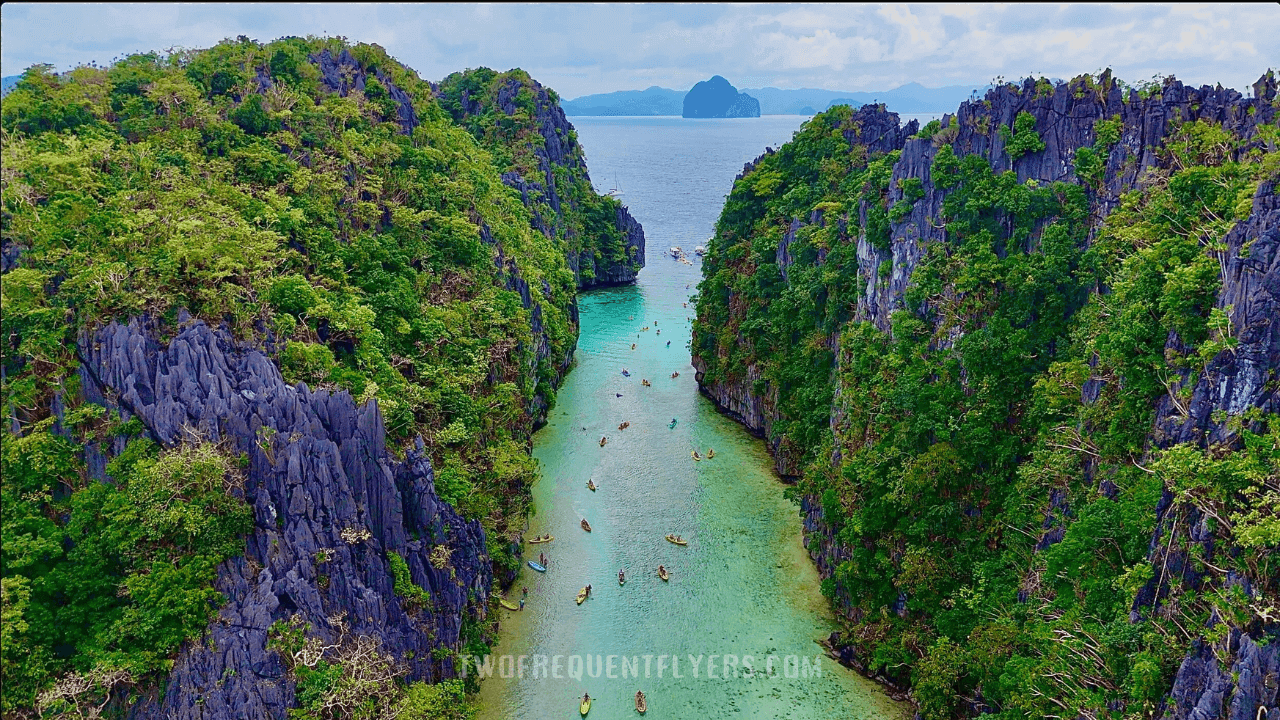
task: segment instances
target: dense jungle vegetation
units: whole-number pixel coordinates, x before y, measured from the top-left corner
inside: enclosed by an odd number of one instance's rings
[[[529,199],[535,221],[547,235],[566,245],[581,288],[590,286],[597,281],[596,269],[611,266],[626,267],[632,274],[639,270],[641,260],[627,244],[616,220],[621,204],[616,198],[598,195],[591,185],[584,154],[575,132],[558,108],[559,96],[552,90],[544,88],[520,68],[500,73],[486,67],[448,75],[436,88],[440,105],[490,152],[502,172],[512,172],[539,186]]]
[[[933,720],[986,711],[1001,717],[1147,717],[1169,693],[1172,677],[1194,639],[1220,640],[1229,624],[1256,632],[1280,605],[1280,417],[1249,413],[1227,419],[1238,441],[1226,446],[1158,445],[1152,438],[1157,400],[1183,401],[1213,358],[1239,341],[1225,310],[1216,306],[1230,228],[1250,215],[1258,185],[1280,177],[1277,127],[1262,125],[1252,143],[1204,121],[1175,123],[1152,171],[1102,220],[1097,205],[1108,151],[1122,137],[1119,116],[1095,122],[1096,143],[1073,156],[1079,183],[1022,183],[1013,171],[995,172],[985,156],[953,152],[957,129],[933,122],[917,136],[933,143],[930,187],[917,176],[904,179],[890,205],[890,181],[901,151],[872,154],[858,138],[861,123],[847,106],[816,115],[778,152],[764,156],[733,187],[710,244],[698,299],[693,352],[707,364],[704,383],[739,382],[777,407],[772,439],[801,469],[793,495],[816,503],[845,551],[822,587],[847,620],[843,633],[873,673],[911,687],[923,717]],[[1193,574],[1213,580],[1165,599],[1155,616],[1129,617],[1139,593],[1162,568],[1147,557],[1163,497],[1169,524],[1203,522],[1231,550],[1208,556],[1196,542],[1187,547]],[[857,310],[869,287],[889,287],[891,231],[929,191],[942,198],[940,212],[927,220],[945,231],[945,241],[925,243],[889,328],[879,328]],[[1034,116],[1024,113],[999,131],[1011,159],[1045,150]],[[792,264],[781,267],[779,249],[795,218],[803,223],[787,248]],[[1250,579],[1262,599],[1221,580],[1229,574]],[[744,377],[751,364],[761,372],[753,387]],[[1093,92],[1092,77],[1072,81]]]
[[[80,399],[76,342],[87,329],[144,315],[172,330],[183,310],[273,353],[287,382],[348,391],[360,402],[378,399],[393,447],[424,437],[436,468],[436,490],[465,516],[482,520],[496,567],[515,567],[505,537],[523,522],[535,466],[527,450],[536,397],[553,402],[557,363],[576,343],[575,284],[564,233],[549,238],[531,228],[531,214],[499,175],[520,157],[527,132],[477,143],[488,114],[461,128],[433,96],[432,87],[374,45],[349,45],[342,39],[287,38],[264,45],[242,38],[200,51],[132,55],[105,68],[81,67],[63,74],[33,66],[3,101],[3,470],[3,714],[29,709],[77,714],[89,709],[67,682],[109,687],[111,673],[163,678],[182,642],[198,637],[221,601],[212,584],[219,562],[240,552],[253,520],[243,500],[243,459],[207,443],[166,449],[151,442],[136,419],[125,423]],[[539,359],[528,308],[494,260],[496,244],[533,288],[549,353]],[[615,237],[603,230],[587,188],[580,190],[585,213],[565,212],[581,244],[607,251]],[[81,448],[130,438],[108,468],[111,483],[89,479]],[[403,717],[435,717],[457,687],[410,691]],[[344,92],[326,84],[316,58],[346,50],[355,62],[337,66]]]

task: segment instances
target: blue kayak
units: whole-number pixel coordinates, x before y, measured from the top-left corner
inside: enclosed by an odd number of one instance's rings
[[[528,564],[531,568],[539,572],[546,572],[546,568],[542,565],[534,561],[530,560]]]
[[[624,370],[620,373],[624,376],[629,377],[630,375],[630,373],[628,371]]]

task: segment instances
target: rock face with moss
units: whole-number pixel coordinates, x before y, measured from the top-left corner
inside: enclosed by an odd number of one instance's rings
[[[560,106],[558,96],[518,69],[502,73],[482,68],[449,76],[436,87],[442,106],[492,152],[504,171],[503,182],[520,192],[523,203],[531,210],[534,227],[563,246],[580,289],[630,283],[646,261],[643,228],[615,198],[598,195],[593,189],[576,132]]]
[[[528,445],[577,343],[576,280],[563,235],[536,231],[542,209],[505,184],[499,153],[520,154],[525,145],[478,139],[440,106],[432,87],[374,46],[292,37],[264,45],[242,38],[202,51],[131,56],[108,68],[81,68],[59,76],[40,66],[29,70],[3,102],[3,408],[3,642],[3,715],[56,714],[94,706],[132,717],[274,718],[466,716],[457,655],[482,653],[493,628],[488,606],[495,580],[513,576],[535,468]],[[589,201],[618,239],[641,233],[617,205]],[[567,212],[565,226],[595,227]]]
[[[155,331],[136,321],[126,325],[112,324],[80,340],[81,382],[86,401],[141,421],[143,432],[163,447],[174,447],[196,436],[247,459],[244,499],[253,511],[254,526],[243,555],[226,562],[214,586],[226,600],[201,640],[180,655],[160,697],[145,696],[132,711],[134,717],[192,718],[269,716],[295,704],[284,659],[269,647],[274,622],[286,616],[310,627],[310,637],[328,647],[374,637],[379,651],[401,660],[406,679],[436,681],[456,675],[451,649],[459,647],[464,619],[483,620],[493,577],[479,521],[465,521],[435,493],[433,469],[420,441],[398,461],[390,456],[376,400],[358,408],[348,393],[288,386],[266,352],[239,346],[229,335],[192,320],[165,346],[158,345]],[[407,569],[410,594],[397,586],[390,555],[395,554]]]
[[[729,197],[704,262],[693,348],[700,386],[723,409],[765,436],[803,511],[806,542],[846,628],[832,639],[852,666],[911,691],[923,717],[1136,715],[1176,718],[1245,718],[1276,711],[1280,631],[1274,608],[1280,605],[1280,406],[1274,380],[1280,372],[1280,267],[1276,80],[1269,72],[1247,97],[1219,87],[1190,88],[1176,81],[1127,90],[1107,73],[1056,85],[1044,80],[1000,87],[922,129],[876,107],[834,108],[808,122],[792,142],[746,166]]]

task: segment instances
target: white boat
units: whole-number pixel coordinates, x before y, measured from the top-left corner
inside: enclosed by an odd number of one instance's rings
[[[695,254],[699,256],[705,255],[706,251],[704,246],[699,245],[695,249]]]
[[[682,258],[684,256],[684,252],[682,248],[672,246],[674,247],[669,248],[669,253],[673,258],[678,259]]]

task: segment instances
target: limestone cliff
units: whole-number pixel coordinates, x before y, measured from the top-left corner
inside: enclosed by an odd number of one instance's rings
[[[499,74],[483,68],[449,76],[437,86],[437,95],[456,120],[487,144],[502,143],[498,158],[506,158],[503,182],[520,193],[521,200],[532,211],[534,227],[548,237],[561,241],[580,289],[631,283],[645,262],[644,230],[618,200],[597,194],[592,186],[581,146],[556,94],[518,69]]]
[[[928,353],[951,355],[984,325],[956,313],[967,294],[952,286],[920,291],[937,258],[961,251],[948,222],[963,216],[955,185],[936,173],[977,161],[1013,186],[1083,188],[1089,216],[1078,221],[1080,248],[1091,247],[1111,216],[1142,193],[1189,166],[1173,144],[1187,142],[1187,128],[1220,128],[1227,139],[1215,163],[1275,153],[1276,79],[1269,73],[1255,85],[1252,99],[1222,87],[1190,88],[1172,79],[1143,93],[1124,89],[1107,74],[1055,85],[1042,81],[997,87],[922,133],[879,106],[865,106],[839,123],[847,145],[823,152],[873,166],[847,211],[833,218],[839,203],[825,201],[790,217],[770,218],[773,248],[764,232],[744,238],[751,198],[798,191],[777,182],[772,149],[743,170],[712,245],[707,277],[727,266],[743,280],[702,285],[693,355],[702,391],[724,411],[767,440],[781,475],[838,477],[847,460],[888,428],[866,422],[868,398],[853,394],[841,378],[865,372],[866,353],[849,350],[871,337],[890,344],[907,329],[894,318],[921,318]],[[1248,718],[1276,712],[1280,627],[1265,609],[1277,600],[1274,574],[1211,569],[1240,550],[1224,526],[1207,515],[1207,504],[1165,486],[1164,499],[1145,510],[1151,532],[1145,584],[1136,590],[1128,620],[1138,626],[1187,611],[1185,598],[1236,591],[1263,614],[1230,619],[1213,611],[1178,669],[1166,671],[1167,691],[1150,710],[1166,718]],[[1280,408],[1274,377],[1280,372],[1280,206],[1273,175],[1246,189],[1246,214],[1223,225],[1220,281],[1202,314],[1216,307],[1230,324],[1228,348],[1208,352],[1202,368],[1183,368],[1167,380],[1168,392],[1152,399],[1144,447],[1151,458],[1179,444],[1222,452],[1243,447],[1240,419],[1274,417]],[[864,561],[870,548],[885,553],[884,567],[907,573],[903,546],[851,534],[847,517],[832,525],[828,513],[847,514],[858,501],[828,493],[801,499],[806,542],[835,603],[862,635],[838,638],[844,660],[875,673],[882,667],[868,653],[889,623],[867,615],[867,601],[853,602],[840,567]],[[791,379],[790,357],[737,326],[751,321],[752,294],[787,299],[786,290],[820,277],[852,278],[848,285],[826,282],[819,299],[828,309],[804,342],[807,363],[831,362],[813,376],[824,377],[830,399],[825,438],[803,443],[796,407],[819,411],[821,399],[802,406],[795,393],[815,391]],[[1017,502],[1035,502],[1044,520],[1032,552],[1045,553],[1067,537],[1090,495],[1060,489]],[[1034,248],[1052,221],[1023,221],[1014,210],[999,210],[990,227],[1012,239],[994,257]],[[921,586],[899,575],[893,595],[882,594],[880,612],[909,626],[922,620]],[[1116,497],[1112,475],[1085,444],[1081,465],[1095,496]],[[1115,391],[1116,377],[1100,370],[1082,381],[1077,400],[1084,408]],[[946,712],[973,715],[994,710],[980,686]],[[1041,590],[1034,557],[1017,595],[1022,604]],[[976,524],[996,509],[970,499],[955,509]],[[1187,352],[1188,339],[1170,331],[1163,350],[1169,358]],[[967,385],[967,367],[954,367],[962,398],[984,390]],[[754,244],[743,257],[726,250],[746,239]],[[852,469],[828,487],[847,488]],[[881,679],[902,685],[908,677],[889,673]],[[1065,432],[1088,438],[1088,423]],[[873,171],[877,158],[886,163],[883,177]],[[815,184],[811,205],[828,186]],[[946,429],[937,429],[932,442],[947,439]],[[1086,288],[1105,298],[1111,287]]]

